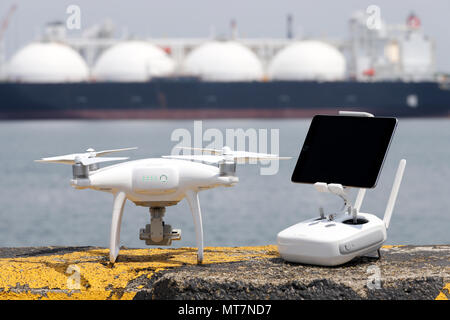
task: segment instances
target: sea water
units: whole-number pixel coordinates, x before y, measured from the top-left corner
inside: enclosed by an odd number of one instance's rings
[[[135,159],[153,157],[170,154],[176,142],[170,140],[175,129],[186,129],[193,133],[194,122],[190,120],[173,121],[151,120],[125,120],[121,121],[0,121],[0,247],[15,246],[82,246],[87,245],[108,247],[112,205],[112,194],[89,190],[75,190],[70,185],[72,166],[60,164],[45,164],[32,161],[43,157],[82,152],[90,146],[98,150],[136,146],[140,149],[120,154]],[[280,162],[278,172],[273,175],[261,175],[258,164],[239,165],[237,171],[240,182],[232,188],[217,188],[200,193],[205,246],[238,246],[275,244],[277,232],[302,220],[319,215],[319,206],[323,206],[327,214],[341,210],[342,200],[332,194],[319,194],[312,185],[291,183],[290,178],[310,123],[310,119],[272,120],[206,120],[202,122],[203,130],[214,128],[225,134],[226,129],[256,129],[278,130],[280,155],[294,157]],[[373,213],[382,218],[399,160],[403,158],[407,159],[407,166],[388,233],[387,244],[450,244],[450,119],[400,119],[397,129],[376,188],[368,190],[361,211]],[[149,210],[127,201],[122,222],[121,245],[138,248],[146,246],[139,238],[139,229],[149,222]],[[182,230],[182,240],[174,243],[174,247],[195,246],[195,230],[187,202],[183,200],[176,206],[167,207],[165,222]],[[346,141],[345,145],[351,157],[352,141]],[[271,152],[269,139],[267,152]],[[350,196],[356,197],[356,190]]]

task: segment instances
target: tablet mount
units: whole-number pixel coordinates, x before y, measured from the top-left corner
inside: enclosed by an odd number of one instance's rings
[[[346,213],[352,217],[352,224],[360,224],[358,220],[358,215],[365,195],[366,189],[360,187],[354,205],[349,198],[347,192],[351,188],[335,183],[329,184],[321,182],[317,182],[313,185],[318,192],[330,193],[334,194],[342,198],[344,202],[343,212]],[[406,164],[406,160],[402,159],[399,164],[395,180],[385,213],[384,220],[387,229],[389,224],[393,209],[395,204],[398,191],[403,174],[404,168]],[[339,115],[347,116],[370,117],[374,117],[374,115],[366,112],[346,111],[339,111]],[[325,218],[324,210],[321,206],[319,209],[321,219]],[[332,214],[330,214],[327,219],[331,221],[336,217]],[[364,223],[364,219],[360,219],[361,223]]]
[[[349,198],[347,193],[348,187],[345,187],[340,184],[328,184],[320,182],[316,182],[314,186],[318,192],[331,193],[336,195],[343,199],[344,203],[343,212],[347,212],[350,215],[352,215],[353,224],[357,224],[357,216],[365,193],[365,189],[360,188],[357,199],[359,199],[358,206],[352,204],[352,202]],[[321,219],[326,219],[323,207],[320,207],[319,210]],[[335,216],[331,214],[326,218],[330,221],[334,220]]]

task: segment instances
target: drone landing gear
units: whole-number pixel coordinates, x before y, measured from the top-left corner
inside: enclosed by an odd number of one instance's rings
[[[198,250],[197,255],[197,261],[200,265],[203,260],[203,236],[202,219],[199,199],[197,191],[189,190],[186,193],[186,198],[188,202],[193,218],[195,227],[196,235],[196,241]]]
[[[145,241],[147,245],[171,245],[172,240],[181,240],[181,232],[178,228],[173,230],[171,226],[164,223],[163,218],[165,211],[165,207],[150,207],[151,219],[151,223],[146,225],[145,229],[140,229],[140,239]],[[196,234],[196,242],[198,250],[197,255],[197,262],[202,264],[203,258],[203,233],[201,212],[199,199],[197,191],[189,190],[186,193],[186,197],[191,211],[194,222]]]
[[[151,223],[146,225],[145,229],[141,229],[139,237],[141,240],[145,240],[146,245],[171,245],[173,240],[181,240],[181,230],[177,229],[172,229],[171,225],[165,224],[163,219],[165,212],[165,207],[150,207]]]
[[[126,194],[123,192],[119,192],[114,195],[113,213],[110,234],[110,250],[109,257],[111,262],[114,263],[119,253],[120,243],[120,231],[124,205],[126,200]]]
[[[140,239],[145,241],[147,245],[170,245],[172,240],[181,240],[181,230],[177,229],[172,229],[171,225],[166,225],[163,220],[165,212],[165,207],[150,207],[151,221],[145,228],[140,230]],[[114,201],[110,237],[110,252],[109,256],[111,263],[115,262],[119,253],[120,245],[120,231],[121,223],[126,196],[125,192],[119,192],[114,195]],[[203,260],[203,233],[201,212],[198,191],[188,190],[186,196],[192,215],[194,222],[196,234],[196,242],[198,250],[197,255],[197,262],[200,264]]]

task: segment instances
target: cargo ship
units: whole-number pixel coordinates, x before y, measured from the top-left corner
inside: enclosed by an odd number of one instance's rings
[[[450,83],[448,76],[435,72],[434,42],[423,33],[419,18],[412,13],[402,25],[388,25],[383,22],[373,27],[367,24],[367,14],[359,12],[350,17],[350,38],[342,40],[294,38],[292,31],[292,16],[287,16],[287,38],[273,39],[246,39],[237,37],[236,23],[232,22],[232,32],[230,38],[186,39],[113,39],[110,22],[89,28],[80,38],[67,37],[63,23],[48,24],[41,39],[22,48],[2,65],[2,79],[0,83],[0,119],[116,119],[139,118],[171,119],[196,118],[274,118],[308,117],[318,113],[334,113],[341,109],[370,112],[374,114],[407,117],[425,117],[450,116]]]

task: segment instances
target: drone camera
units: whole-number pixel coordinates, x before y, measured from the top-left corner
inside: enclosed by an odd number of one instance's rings
[[[151,224],[147,224],[145,228],[140,230],[140,234],[139,236],[140,240],[144,240],[146,245],[154,245],[169,246],[171,245],[173,240],[181,240],[181,230],[179,229],[172,229],[172,226],[167,224],[163,223],[163,235],[161,240],[160,241],[156,241],[152,240],[151,233],[151,228],[152,228]]]
[[[145,228],[140,230],[140,234],[139,236],[140,240],[145,240],[146,245],[171,245],[173,240],[181,240],[181,229],[172,229],[172,226],[167,224],[163,221],[163,217],[165,213],[165,207],[150,207],[151,223],[146,225]]]

